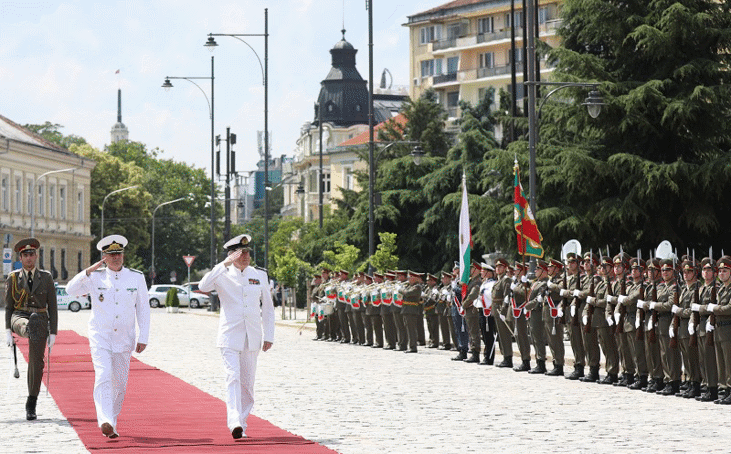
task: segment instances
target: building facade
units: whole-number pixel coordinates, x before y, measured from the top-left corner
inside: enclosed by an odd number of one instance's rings
[[[33,235],[42,243],[37,266],[51,272],[56,282],[64,283],[90,263],[89,246],[94,237],[90,227],[91,172],[95,165],[94,161],[80,157],[48,141],[0,115],[0,230],[3,235],[4,248],[12,248],[17,240]],[[13,264],[19,260],[13,252]]]
[[[460,117],[459,101],[465,101],[475,106],[483,99],[488,87],[494,87],[496,95],[495,103],[499,101],[497,94],[501,88],[511,93],[511,56],[514,56],[516,71],[516,100],[523,99],[524,49],[524,19],[523,2],[514,0],[515,16],[511,19],[511,0],[456,0],[409,17],[405,26],[409,28],[410,44],[410,95],[414,100],[430,87],[435,90],[450,119]],[[561,0],[538,0],[538,38],[553,48],[560,43],[556,32],[561,24],[560,13]],[[539,63],[542,78],[554,70],[542,59]],[[515,52],[511,52],[511,39],[513,24],[515,24]]]

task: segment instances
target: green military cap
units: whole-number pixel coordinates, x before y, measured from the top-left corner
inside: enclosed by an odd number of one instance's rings
[[[561,270],[564,268],[564,264],[560,261],[554,258],[550,258],[548,261],[548,266],[552,266],[557,268],[557,269]]]
[[[591,260],[591,261],[594,266],[598,266],[599,265],[599,261],[596,256],[597,255],[592,252],[587,252],[583,255],[584,260]]]
[[[613,257],[613,262],[616,266],[618,264],[626,268],[628,267],[630,257],[629,256],[626,252],[621,252]]]
[[[714,270],[716,269],[716,265],[714,261],[709,257],[706,257],[701,260],[701,268],[703,269],[710,268]]]
[[[567,264],[573,261],[578,261],[577,255],[573,252],[568,252],[566,255],[566,256],[565,260]]]
[[[687,259],[682,263],[681,267],[683,271],[690,270],[698,272],[697,271],[697,266],[696,262],[691,259]]]
[[[14,247],[14,251],[19,254],[23,252],[30,251],[35,251],[40,248],[40,242],[35,238],[26,238],[17,242]]]
[[[631,259],[630,260],[630,266],[633,270],[635,268],[639,268],[644,269],[646,265],[645,264],[644,260],[637,258],[633,258]]]
[[[661,271],[664,270],[674,270],[674,266],[673,261],[672,259],[664,259],[660,261],[660,267]]]
[[[657,258],[653,258],[647,261],[647,268],[650,269],[660,269],[660,262]]]
[[[717,267],[719,270],[723,268],[727,269],[731,268],[731,257],[724,255],[719,259],[717,263]]]
[[[536,262],[537,267],[538,267],[544,270],[545,271],[547,271],[549,266],[549,263],[541,259],[538,259]]]

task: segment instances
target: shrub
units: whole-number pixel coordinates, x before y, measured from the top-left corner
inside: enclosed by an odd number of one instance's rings
[[[177,290],[176,288],[170,288],[167,293],[166,296],[166,300],[165,305],[168,307],[179,307],[179,300]]]

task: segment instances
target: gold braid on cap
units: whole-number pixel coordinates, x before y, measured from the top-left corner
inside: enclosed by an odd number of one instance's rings
[[[112,252],[121,252],[125,249],[120,244],[116,242],[112,242],[108,247],[104,248],[103,247],[103,252],[107,253]]]

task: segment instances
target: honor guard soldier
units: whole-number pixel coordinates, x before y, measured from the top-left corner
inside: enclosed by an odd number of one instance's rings
[[[513,278],[510,286],[511,294],[509,311],[514,321],[513,322],[515,338],[521,358],[521,364],[512,369],[517,372],[526,372],[531,370],[530,362],[531,358],[530,349],[530,342],[528,332],[527,312],[525,311],[525,307],[530,286],[526,277],[527,267],[521,263],[515,262],[515,268],[516,272]]]
[[[704,308],[711,316],[706,324],[706,331],[714,335],[714,340],[719,378],[719,386],[723,385],[725,389],[722,399],[719,394],[719,400],[713,402],[726,405],[731,404],[731,257],[724,255],[717,262],[719,285],[717,292],[716,303],[710,303]]]
[[[579,259],[575,253],[571,252],[566,254],[566,267],[567,277],[566,284],[561,286],[561,296],[566,302],[565,306],[569,308],[569,313],[563,315],[575,359],[574,367],[574,371],[565,378],[575,381],[584,376],[584,371],[586,355],[581,331],[581,327],[577,324],[571,323],[574,317],[574,313],[578,308],[572,301],[579,293],[581,288],[580,279],[581,272],[579,264]]]
[[[407,282],[407,270],[397,270],[395,274],[396,280],[392,288],[393,292],[392,309],[392,315],[396,329],[398,346],[398,351],[406,351],[408,348],[408,336],[403,315],[403,290]]]
[[[645,262],[639,258],[632,258],[630,262],[631,276],[632,280],[627,289],[627,298],[618,298],[618,306],[622,305],[626,307],[626,315],[623,328],[626,340],[632,347],[633,360],[637,368],[638,380],[628,385],[629,389],[637,390],[648,387],[648,376],[649,372],[643,330],[643,321],[645,314],[638,311],[637,304],[645,295],[644,271]]]
[[[615,280],[612,285],[611,290],[607,295],[607,306],[605,314],[610,325],[614,326],[616,340],[619,351],[620,363],[622,367],[622,373],[616,386],[629,386],[634,382],[635,370],[635,365],[633,357],[633,341],[624,330],[624,322],[626,318],[626,314],[627,306],[623,305],[622,302],[627,302],[627,272],[629,265],[629,257],[626,253],[622,252],[613,258]]]
[[[375,305],[375,302],[372,297],[373,281],[373,276],[363,273],[363,284],[361,288],[361,301],[365,308],[363,315],[366,340],[365,346],[372,347],[374,346],[374,334],[377,340],[379,336],[375,333],[376,329],[383,330],[380,321],[380,298],[378,301],[379,305]],[[374,323],[374,315],[378,315],[379,319],[377,322],[377,327]]]
[[[458,355],[452,358],[453,361],[464,361],[467,357],[469,346],[469,339],[468,332],[464,316],[464,309],[462,305],[462,293],[459,275],[460,269],[459,262],[455,262],[453,266],[451,288],[452,292],[451,299],[451,311],[453,324],[457,341],[456,346],[458,351]]]
[[[319,292],[322,286],[321,275],[315,273],[310,283],[309,299],[311,308],[310,313],[314,319],[316,324],[316,337],[312,340],[318,341],[324,339],[325,325],[324,316],[321,321],[319,302]]]
[[[351,343],[351,333],[350,318],[349,313],[353,310],[346,302],[346,294],[345,292],[348,285],[347,281],[349,273],[345,270],[340,270],[338,274],[338,279],[335,284],[334,284],[337,290],[337,302],[336,309],[339,321],[341,337],[340,343]]]
[[[14,344],[13,334],[29,339],[29,356],[27,378],[28,396],[26,402],[26,420],[33,420],[37,418],[36,411],[37,397],[39,393],[43,375],[45,347],[48,343],[49,355],[57,333],[57,304],[55,287],[51,273],[36,268],[37,254],[41,242],[34,238],[26,238],[15,244],[14,250],[18,255],[23,268],[12,271],[6,279],[5,309],[6,342],[9,347]]]
[[[481,307],[475,307],[475,303],[477,302],[482,281],[480,277],[481,269],[481,265],[477,262],[472,261],[471,265],[469,281],[467,285],[466,294],[462,302],[465,313],[464,317],[467,328],[469,340],[470,357],[463,361],[470,363],[480,363],[479,355],[481,350],[481,336],[479,322],[479,318],[481,311]]]
[[[451,289],[452,273],[448,271],[441,271],[441,285],[439,289],[439,301],[437,306],[437,310],[439,318],[439,323],[443,341],[440,349],[447,350],[451,350],[457,346],[457,340],[453,321],[452,320],[451,309],[452,293]]]
[[[424,300],[424,307],[423,307],[429,333],[429,343],[427,344],[427,348],[439,348],[439,318],[437,314],[437,307],[439,294],[438,281],[438,277],[428,272],[426,276],[426,282],[427,288],[425,289]]]
[[[147,285],[142,272],[124,267],[124,249],[128,243],[127,239],[120,235],[111,235],[101,239],[97,244],[97,249],[102,252],[102,259],[78,274],[68,283],[67,293],[80,295],[90,294],[92,304],[92,314],[89,320],[89,341],[95,376],[93,395],[97,416],[97,422],[103,434],[110,438],[117,438],[117,421],[125,396],[132,352],[142,353],[148,343],[150,320],[150,309]],[[136,326],[139,332],[136,339]]]
[[[383,283],[383,275],[374,271],[372,279],[373,282],[369,285],[370,299],[370,304],[368,309],[375,338],[375,342],[372,348],[383,348],[384,344],[383,321],[381,313],[382,299],[380,288]]]
[[[384,273],[384,283],[380,286],[381,298],[381,314],[384,331],[384,349],[389,350],[396,350],[397,338],[396,328],[392,312],[394,311],[393,302],[393,282],[395,279],[395,273],[389,270]]]
[[[536,277],[530,286],[528,293],[527,302],[524,309],[532,314],[529,321],[531,336],[531,342],[535,351],[536,363],[536,367],[527,372],[531,374],[545,374],[547,370],[545,365],[546,361],[546,334],[544,326],[544,317],[543,313],[544,295],[547,289],[548,275],[548,264],[545,260],[537,259],[535,269]]]
[[[701,262],[703,283],[699,293],[699,301],[692,305],[692,310],[700,315],[696,319],[696,323],[689,323],[689,334],[694,335],[690,330],[697,331],[701,374],[707,391],[695,399],[704,402],[718,400],[718,375],[714,344],[708,340],[714,335],[706,331],[706,326],[710,313],[707,309],[708,304],[715,303],[717,295],[716,280],[716,270],[715,263],[710,257],[706,257]]]
[[[686,376],[689,382],[687,388],[680,396],[686,398],[693,398],[701,396],[701,376],[697,341],[691,344],[691,336],[688,327],[692,313],[692,304],[699,299],[700,284],[698,280],[698,267],[693,259],[686,259],[681,266],[684,282],[678,300],[678,305],[674,305],[670,310],[679,320],[677,334],[672,327],[669,334],[677,337]]]
[[[513,367],[512,329],[507,318],[509,308],[505,300],[508,298],[512,281],[510,274],[507,272],[509,264],[505,258],[500,257],[495,260],[496,283],[494,285],[492,291],[492,310],[491,314],[494,318],[497,326],[498,337],[498,341],[503,359],[501,363],[497,364],[497,367]]]
[[[672,259],[663,259],[660,263],[660,268],[662,281],[657,288],[657,300],[649,302],[649,309],[656,311],[658,321],[656,332],[662,358],[662,362],[666,385],[662,391],[657,392],[662,395],[673,395],[679,392],[681,373],[681,361],[679,349],[670,347],[670,337],[669,332],[673,315],[671,309],[678,296],[679,290],[675,275],[675,268]]]
[[[482,308],[480,315],[480,328],[484,345],[483,360],[478,364],[483,365],[494,365],[495,343],[497,332],[494,319],[491,315],[492,309],[492,288],[496,281],[494,268],[486,263],[481,263],[481,278],[480,295],[478,298],[481,304]]]
[[[406,330],[407,344],[407,348],[406,353],[416,353],[418,342],[418,322],[423,324],[422,301],[422,295],[423,291],[422,284],[423,273],[408,271],[408,283],[402,287],[401,292],[403,298],[402,313]]]
[[[607,373],[606,377],[600,380],[599,371],[599,365],[591,366],[588,374],[580,379],[583,382],[607,384],[613,384],[618,382],[619,361],[619,355],[613,326],[610,326],[606,316],[607,294],[614,274],[613,269],[614,265],[611,256],[602,256],[598,266],[598,278],[595,282],[595,296],[586,296],[586,303],[582,317],[585,332],[588,329],[596,333],[597,340],[605,358],[605,369]]]
[[[648,385],[645,391],[649,393],[654,393],[664,389],[663,370],[663,360],[661,356],[660,347],[657,337],[657,331],[658,313],[654,310],[650,310],[650,305],[653,299],[657,299],[658,288],[661,282],[660,269],[660,262],[657,258],[653,258],[647,261],[648,276],[644,300],[638,300],[637,304],[638,310],[645,310],[645,324],[644,328],[645,348],[649,376]]]
[[[586,252],[581,263],[584,271],[584,275],[581,279],[580,290],[577,295],[573,300],[576,307],[571,309],[573,314],[574,309],[578,315],[577,317],[572,317],[572,321],[579,319],[583,322],[583,315],[586,310],[587,302],[587,297],[596,295],[596,288],[600,281],[596,275],[596,271],[599,261],[592,252]],[[596,381],[600,378],[598,373],[600,360],[600,352],[597,331],[586,328],[586,324],[580,323],[580,330],[589,368],[589,374],[579,379],[582,381]]]
[[[554,259],[549,259],[547,268],[548,274],[548,280],[546,283],[546,290],[543,296],[543,309],[544,327],[553,359],[553,364],[554,368],[550,371],[546,372],[546,376],[563,376],[564,372],[563,369],[565,356],[564,337],[563,313],[560,304],[560,286],[562,279],[562,273],[564,266],[561,261]]]

